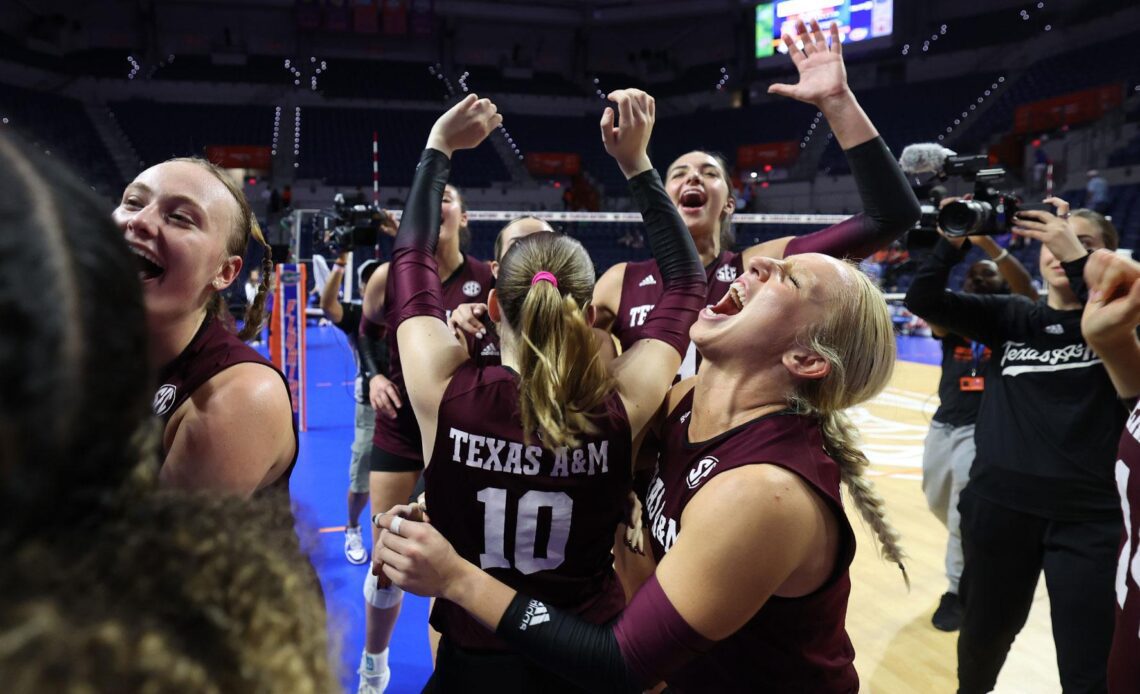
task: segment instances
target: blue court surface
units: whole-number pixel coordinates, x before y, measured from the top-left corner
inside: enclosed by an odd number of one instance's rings
[[[293,474],[291,487],[303,532],[312,538],[312,558],[320,576],[329,609],[330,625],[345,692],[356,692],[356,672],[364,637],[363,579],[370,565],[352,566],[344,558],[343,545],[351,442],[353,437],[353,380],[355,369],[350,349],[343,333],[334,328],[309,325],[307,333],[308,371],[307,375],[308,431],[300,435],[300,460]],[[389,651],[392,679],[387,691],[395,694],[420,691],[432,671],[427,639],[428,600],[407,594]],[[899,359],[938,365],[941,351],[936,341],[923,337],[899,337]],[[372,511],[366,508],[360,519],[366,526]]]

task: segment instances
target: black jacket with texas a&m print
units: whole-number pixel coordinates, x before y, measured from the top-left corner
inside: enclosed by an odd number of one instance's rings
[[[984,371],[985,385],[975,431],[977,452],[969,483],[972,493],[1015,510],[1057,520],[1081,520],[1121,515],[1113,475],[1117,445],[1127,414],[1099,358],[1086,344],[1080,332],[1081,309],[1058,310],[1018,295],[984,295],[945,291],[949,270],[964,257],[968,244],[960,250],[942,239],[918,271],[905,300],[912,312],[953,332],[991,347],[993,355]],[[1087,292],[1082,278],[1085,258],[1063,265],[1075,294],[1083,299]]]

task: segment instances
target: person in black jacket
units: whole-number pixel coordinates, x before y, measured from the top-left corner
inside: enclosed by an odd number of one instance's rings
[[[959,693],[991,691],[1010,647],[1027,618],[1039,574],[1044,570],[1049,595],[1061,683],[1066,692],[1105,691],[1107,658],[1113,629],[1116,552],[1120,536],[1121,513],[1112,472],[1117,442],[1127,415],[1100,360],[1084,341],[1080,331],[1081,310],[1088,295],[1082,275],[1089,250],[1117,247],[1117,232],[1101,215],[1081,210],[1070,216],[1066,202],[1050,197],[1058,213],[1023,211],[1016,217],[1014,232],[1043,242],[1039,266],[1048,289],[1047,300],[1035,302],[1020,296],[977,295],[944,291],[950,269],[964,257],[969,240],[941,239],[917,274],[905,301],[913,314],[991,348],[993,356],[983,374],[986,384],[976,423],[976,457],[959,505],[965,566],[960,585],[964,612],[958,644]]]
[[[975,455],[974,434],[978,410],[985,387],[984,370],[991,356],[991,349],[931,323],[932,336],[940,341],[942,350],[941,376],[938,389],[940,401],[924,443],[922,484],[929,508],[948,531],[945,564],[948,587],[932,617],[932,624],[941,631],[956,631],[961,625],[959,586],[963,564],[958,507],[959,495],[967,483]],[[976,294],[1019,294],[1035,300],[1038,294],[1027,271],[1020,261],[987,236],[971,237],[971,242],[983,249],[990,258],[976,261],[969,267],[961,291]],[[947,197],[943,202],[944,206],[955,199]]]

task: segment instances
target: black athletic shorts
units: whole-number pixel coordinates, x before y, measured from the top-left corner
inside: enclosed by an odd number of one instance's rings
[[[371,450],[369,465],[371,472],[421,472],[424,467],[423,461],[419,459],[408,458],[396,455],[383,450],[374,444]]]

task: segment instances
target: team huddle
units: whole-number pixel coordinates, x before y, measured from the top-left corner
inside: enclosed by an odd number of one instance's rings
[[[800,23],[786,43],[800,81],[772,86],[769,92],[817,106],[848,159],[864,211],[830,227],[734,250],[730,223],[736,204],[726,164],[714,153],[691,150],[659,173],[648,156],[657,111],[653,97],[635,88],[613,91],[599,123],[602,145],[626,178],[653,259],[613,266],[599,277],[584,245],[535,216],[516,219],[500,230],[491,262],[466,255],[459,238],[468,218],[462,192],[448,181],[457,152],[479,146],[504,120],[494,103],[471,94],[440,115],[427,137],[388,261],[368,268],[362,306],[351,320],[361,359],[349,521],[371,498],[374,542],[363,586],[367,623],[358,684],[360,694],[380,694],[389,683],[388,651],[404,590],[431,597],[434,671],[424,691],[677,692],[855,692],[859,687],[846,620],[856,539],[840,490],[876,536],[881,556],[900,570],[900,592],[910,585],[901,541],[865,471],[869,463],[845,410],[874,398],[888,385],[897,353],[894,327],[882,292],[854,263],[899,239],[919,219],[920,205],[898,164],[848,86],[838,30]],[[266,243],[244,197],[221,170],[201,160],[177,159],[147,169],[128,185],[114,217],[139,265],[150,361],[160,368],[154,411],[161,421],[161,481],[170,488],[215,490],[245,498],[286,497],[299,446],[287,384],[271,364],[243,342],[260,326],[272,265],[267,265],[241,335],[228,324],[218,294],[238,277],[249,238]],[[915,312],[1001,352],[993,367],[1071,360],[1090,362],[1115,409],[1099,419],[1106,451],[1124,428],[1113,479],[1125,509],[1114,640],[1088,648],[1079,667],[1089,690],[1135,691],[1140,685],[1140,593],[1130,560],[1140,545],[1139,409],[1130,418],[1115,399],[1140,395],[1140,265],[1104,250],[1115,243],[1104,234],[1090,241],[1071,230],[1064,214],[1025,217],[1022,232],[1047,244],[1063,317],[1043,319],[1023,296],[1004,303],[944,292],[949,268],[962,258],[961,242],[942,241],[908,297]],[[967,615],[959,651],[962,691],[989,691],[1005,656],[968,603],[1000,602],[981,576],[987,557],[976,536],[965,532]],[[994,503],[974,478],[962,504]],[[989,386],[985,408],[1011,407]],[[1081,344],[1055,342],[1055,323]],[[979,432],[979,460],[995,454]],[[1018,329],[998,327],[1011,314]]]

